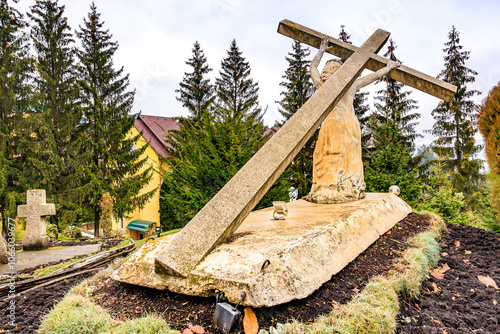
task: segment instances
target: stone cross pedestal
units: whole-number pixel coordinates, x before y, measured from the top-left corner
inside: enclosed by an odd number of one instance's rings
[[[226,242],[269,189],[321,124],[357,78],[366,67],[377,70],[385,66],[389,60],[376,55],[389,38],[390,32],[379,29],[359,48],[321,34],[321,37],[311,37],[311,30],[286,20],[280,23],[279,32],[285,31],[289,36],[299,40],[312,40],[311,45],[318,47],[322,38],[329,38],[332,46],[336,46],[346,61],[252,158],[247,163],[198,213],[172,240],[168,245],[157,254],[155,264],[157,273],[187,277],[206,256],[217,246]],[[402,66],[390,77],[442,98],[449,99],[454,95],[456,87],[406,67]]]
[[[49,244],[49,239],[46,235],[46,223],[45,216],[54,215],[56,214],[55,204],[46,204],[46,194],[45,190],[36,190],[27,190],[27,205],[22,205],[18,206],[18,217],[27,217],[26,230],[26,236],[22,239],[23,250],[39,250],[48,248]]]

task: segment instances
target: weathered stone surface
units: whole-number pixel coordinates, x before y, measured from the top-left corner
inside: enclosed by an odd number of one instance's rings
[[[326,51],[342,59],[348,59],[353,53],[358,52],[360,48],[354,45],[339,40],[332,37],[286,19],[281,21],[278,28],[278,32],[293,39],[319,49],[322,40],[326,38],[330,40],[332,48]],[[457,89],[457,87],[448,83],[403,65],[388,74],[389,77],[402,83],[446,101],[451,100]],[[378,71],[387,65],[389,59],[376,54],[372,54],[366,66],[367,70]]]
[[[18,217],[27,217],[26,228],[26,236],[22,239],[23,250],[39,250],[48,248],[49,244],[49,239],[46,233],[46,223],[45,216],[56,214],[55,204],[46,204],[46,195],[45,190],[41,189],[35,190],[27,190],[27,205],[22,205],[18,206]]]
[[[353,54],[349,58],[321,87],[247,163],[211,200],[165,248],[157,254],[156,259],[158,272],[186,277],[214,247],[225,242],[234,232],[301,149],[360,74],[373,52],[378,52],[382,47],[389,37],[389,33],[379,29]]]
[[[217,247],[185,278],[155,273],[155,258],[173,239],[166,237],[149,242],[138,251],[119,269],[111,276],[116,280],[157,289],[165,289],[184,294],[206,296],[213,295],[214,289],[223,290],[231,302],[236,302],[243,291],[248,294],[242,304],[254,307],[271,306],[306,297],[312,293],[355,258],[380,236],[411,212],[411,208],[402,200],[393,194],[368,194],[364,200],[340,204],[317,204],[299,200],[287,204],[289,215],[285,220],[272,220],[273,207],[251,213],[228,242]],[[270,264],[261,269],[266,260],[270,260]]]

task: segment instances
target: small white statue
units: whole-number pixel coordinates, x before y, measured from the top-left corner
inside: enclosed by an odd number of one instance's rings
[[[400,188],[398,186],[394,185],[389,188],[389,193],[396,194],[394,195],[399,195],[400,193]]]
[[[291,202],[297,200],[298,196],[298,189],[295,189],[293,186],[289,188],[289,201]]]

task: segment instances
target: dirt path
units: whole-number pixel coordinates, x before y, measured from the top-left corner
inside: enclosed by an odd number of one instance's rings
[[[50,262],[68,259],[78,256],[96,252],[99,250],[99,244],[91,244],[91,245],[64,247],[57,247],[54,249],[48,248],[50,249],[39,251],[16,251],[16,272],[21,270],[27,268]],[[11,272],[7,263],[6,265],[0,265],[0,274],[10,274]]]

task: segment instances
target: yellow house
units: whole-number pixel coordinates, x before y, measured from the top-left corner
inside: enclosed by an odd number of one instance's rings
[[[114,229],[119,229],[123,231],[133,239],[138,240],[146,238],[155,233],[155,228],[160,226],[159,207],[160,187],[162,182],[159,170],[168,168],[165,161],[171,157],[170,150],[170,146],[166,141],[166,135],[169,131],[178,129],[179,125],[173,118],[167,117],[140,115],[136,118],[134,126],[130,131],[129,136],[133,137],[140,133],[139,141],[135,144],[140,148],[147,144],[147,147],[140,159],[147,158],[147,162],[143,168],[143,170],[152,166],[154,170],[152,180],[140,191],[143,193],[156,190],[155,194],[145,206],[144,208],[135,210],[130,216],[125,218],[121,221],[116,222]]]

